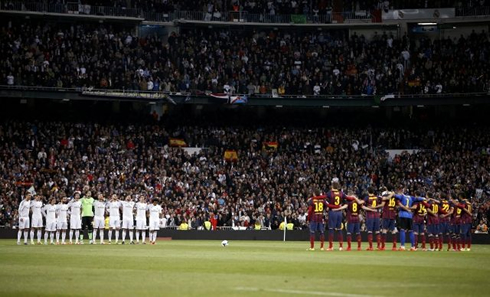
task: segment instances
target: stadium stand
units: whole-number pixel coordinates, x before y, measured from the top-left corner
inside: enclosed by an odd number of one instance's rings
[[[331,177],[339,177],[346,188],[361,196],[370,185],[379,186],[404,182],[411,192],[418,190],[447,193],[457,190],[468,193],[477,212],[475,222],[486,221],[490,205],[490,180],[488,171],[490,134],[487,127],[466,126],[457,128],[397,127],[371,127],[285,128],[276,126],[256,127],[250,124],[245,126],[184,125],[171,128],[164,123],[104,124],[89,122],[64,122],[8,121],[0,124],[0,187],[2,224],[10,226],[17,222],[16,211],[20,198],[31,186],[46,197],[60,197],[68,195],[88,184],[107,196],[114,193],[161,197],[168,227],[178,226],[185,221],[194,229],[201,227],[213,213],[218,215],[218,227],[239,226],[253,228],[257,222],[263,228],[277,229],[284,216],[298,228],[305,228],[306,200],[315,186],[327,190]],[[176,139],[187,146],[203,148],[197,155],[190,155],[181,148],[175,147]],[[236,152],[236,161],[224,162],[225,150]],[[402,148],[408,151],[392,157],[384,150]],[[415,153],[409,154],[410,149],[417,149]]]
[[[0,76],[3,83],[7,85],[133,90],[200,93],[205,91],[222,92],[224,85],[230,85],[238,94],[270,94],[273,89],[277,89],[279,95],[367,95],[469,93],[488,91],[489,78],[488,74],[490,45],[487,32],[475,32],[457,39],[410,39],[406,35],[399,39],[385,33],[376,34],[370,39],[354,34],[349,38],[347,30],[302,31],[259,29],[236,31],[232,29],[181,28],[180,34],[173,33],[166,41],[156,36],[138,37],[130,26],[88,23],[83,25],[3,18],[0,24],[2,26],[0,52],[5,58],[0,63]]]

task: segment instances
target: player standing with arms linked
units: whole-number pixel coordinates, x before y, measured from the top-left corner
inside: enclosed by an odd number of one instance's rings
[[[424,201],[422,202],[415,202],[411,209],[414,212],[413,217],[413,229],[415,244],[415,250],[419,249],[418,248],[419,238],[420,237],[422,241],[422,249],[426,252],[426,246],[425,225],[425,221],[427,213],[427,209],[431,206]],[[420,194],[416,193],[417,196],[420,196]]]
[[[333,209],[333,211],[340,211],[346,208],[347,218],[347,240],[348,246],[346,251],[351,251],[352,233],[356,235],[358,245],[357,250],[361,252],[361,245],[360,222],[360,210],[363,209],[367,211],[372,211],[363,205],[365,202],[361,200],[356,199],[348,201],[348,203],[337,209]],[[353,193],[349,193],[350,197],[354,197]]]
[[[56,200],[55,198],[51,198],[50,200],[50,204],[45,205],[43,209],[43,214],[46,219],[45,235],[44,240],[45,238],[45,245],[47,245],[48,237],[49,234],[50,238],[50,243],[54,245],[54,237],[56,230],[56,215],[57,207],[55,204]]]
[[[113,193],[112,198],[112,199],[109,203],[109,229],[110,227],[108,234],[109,239],[108,243],[111,244],[112,237],[112,233],[115,229],[115,242],[117,245],[118,241],[119,235],[119,230],[121,225],[120,218],[120,214],[121,204],[119,200],[117,199],[117,195]]]
[[[84,233],[87,228],[88,232],[88,233],[90,244],[93,244],[93,228],[94,206],[94,198],[91,197],[91,192],[87,191],[85,196],[80,199],[80,200],[82,207],[82,228],[80,236],[81,244],[83,244]]]
[[[66,203],[68,198],[64,197],[63,197],[60,203],[56,206],[57,216],[57,224],[56,229],[57,227],[56,238],[56,244],[59,244],[60,231],[61,232],[62,242],[61,244],[65,245],[67,243],[65,242],[66,236],[66,232],[68,228],[68,206]]]
[[[342,221],[343,217],[343,213],[340,211],[334,211],[334,209],[342,207],[347,196],[340,190],[340,185],[337,178],[334,178],[332,182],[331,189],[326,195],[328,203],[329,210],[328,215],[328,227],[329,247],[326,251],[333,251],[334,232],[338,231],[339,251],[343,251],[343,236],[341,228]]]
[[[325,199],[326,195],[319,195],[321,194],[320,190],[316,189],[314,194],[315,196],[311,197],[308,201],[308,215],[310,235],[310,248],[307,250],[314,251],[314,247],[316,232],[320,233],[321,250],[324,251],[324,233],[325,229],[324,220],[324,212],[327,204]]]
[[[396,224],[396,220],[397,212],[396,207],[397,203],[393,193],[387,191],[389,190],[385,187],[382,193],[382,222],[381,245],[381,250],[385,250],[385,246],[388,230],[392,235],[392,240],[393,242],[392,251],[396,251],[397,247]]]
[[[463,203],[465,206],[464,210],[463,208],[462,219],[462,226],[461,230],[462,240],[462,251],[470,251],[471,249],[471,231],[473,218],[472,211],[472,207],[471,202],[467,199],[463,197],[462,196]],[[466,250],[465,247],[465,243],[466,245]]]
[[[380,198],[374,194],[374,187],[368,187],[368,194],[364,199],[366,207],[364,208],[366,212],[365,211],[366,217],[366,225],[368,234],[368,238],[369,246],[366,251],[373,251],[373,235],[376,234],[377,244],[377,249],[381,251],[381,240],[379,232],[380,228],[380,214],[378,211],[382,206],[383,208],[382,202]]]
[[[432,195],[428,192],[427,197],[429,200],[429,207],[426,208],[428,213],[427,218],[427,230],[429,241],[430,247],[429,251],[437,251],[439,244],[439,202],[436,198],[431,198]]]
[[[451,236],[451,231],[450,218],[452,214],[453,209],[445,195],[441,200],[439,210],[439,251],[442,251],[443,248],[444,236],[447,238],[447,244],[448,244],[447,248],[448,252],[451,248],[452,241]]]
[[[142,240],[142,244],[146,244],[145,239],[146,235],[147,223],[147,217],[148,205],[146,202],[145,196],[141,195],[138,203],[136,203],[136,211],[137,209],[136,218],[136,243],[139,243],[139,237],[141,231]]]
[[[42,236],[43,218],[42,213],[43,203],[40,195],[36,195],[35,197],[35,201],[32,201],[30,205],[31,206],[32,216],[31,229],[30,234],[31,244],[34,244],[34,234],[36,230],[37,232],[37,244],[41,245]]]
[[[162,213],[162,209],[160,205],[158,205],[158,201],[157,199],[153,199],[152,204],[149,208],[150,215],[149,222],[150,240],[151,244],[155,245],[156,244],[157,232],[159,229],[161,213]]]
[[[30,225],[30,221],[29,214],[30,212],[31,194],[27,194],[24,199],[20,202],[18,211],[19,217],[19,223],[17,237],[17,245],[21,245],[21,238],[23,234],[24,236],[24,245],[28,244],[28,232]]]
[[[104,244],[104,236],[105,220],[106,204],[104,196],[101,192],[97,196],[98,200],[94,202],[94,228],[95,232],[94,233],[93,240],[94,244],[96,243],[97,231],[99,231],[100,239],[100,244]]]
[[[399,250],[404,251],[405,249],[406,232],[408,231],[409,233],[411,245],[411,250],[414,251],[415,249],[415,241],[413,231],[413,216],[411,208],[414,202],[424,201],[426,199],[419,197],[415,197],[403,194],[404,192],[404,187],[400,185],[397,190],[395,197],[398,202],[398,206],[400,207],[399,215],[400,241],[400,245],[401,245]]]
[[[80,194],[79,192],[75,192],[74,199],[68,203],[69,208],[70,220],[69,243],[73,245],[72,237],[73,239],[73,234],[75,231],[75,244],[79,244],[79,238],[81,226],[81,217],[82,205],[80,201]]]
[[[128,230],[129,232],[130,244],[134,244],[133,238],[134,222],[134,207],[135,203],[131,200],[131,195],[127,195],[126,200],[121,202],[122,206],[123,213],[122,228],[122,244],[125,244],[126,234]]]

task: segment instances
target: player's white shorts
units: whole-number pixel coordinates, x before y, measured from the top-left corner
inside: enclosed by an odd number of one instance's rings
[[[33,215],[32,219],[32,223],[31,227],[34,228],[42,228],[43,226],[43,221],[42,217],[34,217]]]
[[[134,221],[133,219],[129,220],[127,219],[123,219],[122,223],[122,227],[120,228],[125,229],[134,229]]]
[[[146,219],[140,219],[138,220],[137,218],[136,223],[136,230],[145,230],[149,227],[146,226]]]
[[[116,228],[120,228],[121,223],[119,218],[115,218],[111,217],[109,219],[109,227],[113,229]]]
[[[19,229],[21,230],[25,229],[29,229],[30,227],[30,218],[28,217],[21,217],[23,218],[19,218]]]
[[[93,224],[94,229],[104,229],[105,227],[105,218],[103,217],[94,217],[94,226]]]
[[[74,230],[81,229],[81,218],[70,218],[70,229]]]
[[[152,231],[160,230],[159,225],[160,227],[160,222],[159,218],[158,220],[151,220],[150,218],[149,230]]]
[[[68,225],[66,220],[64,221],[58,221],[56,226],[57,228],[57,230],[66,230],[68,229]]]
[[[56,231],[56,227],[57,225],[56,221],[48,221],[46,222],[46,226],[45,230],[49,232],[53,232]]]

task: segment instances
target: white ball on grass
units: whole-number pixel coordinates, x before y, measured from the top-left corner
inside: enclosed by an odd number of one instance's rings
[[[229,244],[227,240],[223,240],[221,243],[222,246],[225,247],[229,245],[227,244]]]

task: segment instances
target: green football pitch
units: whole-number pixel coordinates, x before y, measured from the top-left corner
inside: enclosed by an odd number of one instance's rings
[[[0,296],[59,296],[63,295],[76,296],[266,296],[372,296],[490,296],[490,246],[475,245],[470,252],[389,252],[342,252],[306,251],[308,242],[231,241],[229,247],[222,247],[219,241],[160,241],[155,245],[125,245],[17,246],[14,240],[0,240]]]

